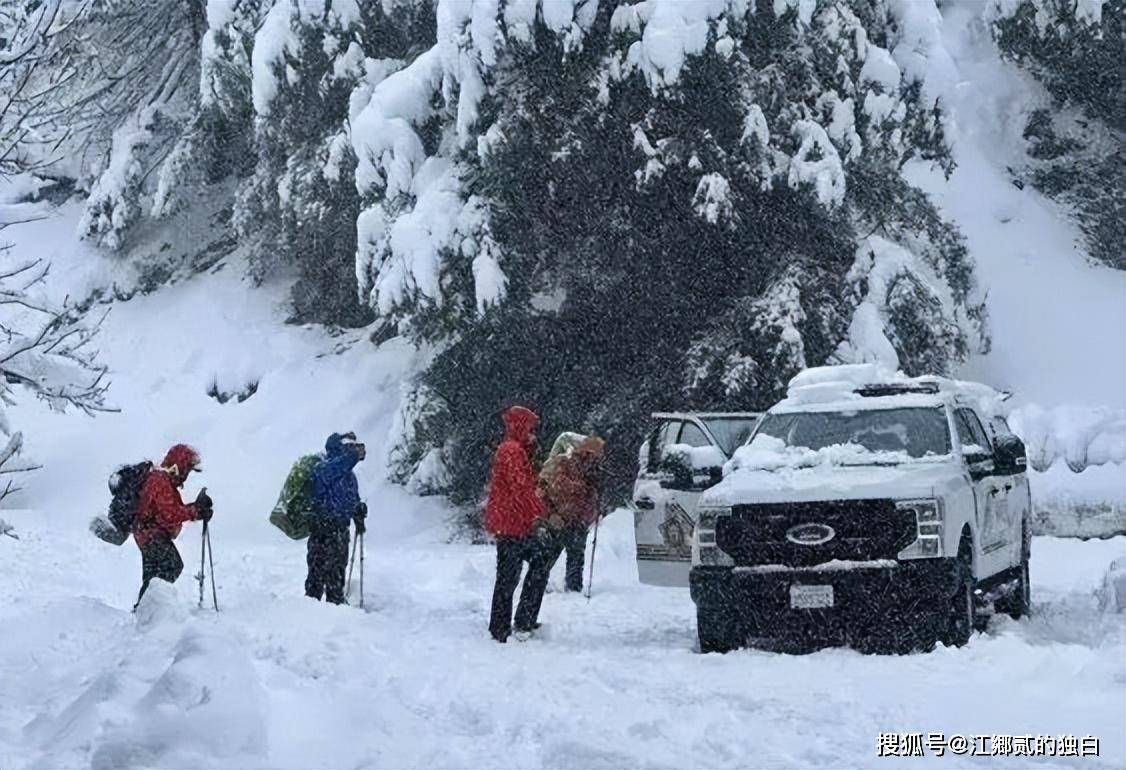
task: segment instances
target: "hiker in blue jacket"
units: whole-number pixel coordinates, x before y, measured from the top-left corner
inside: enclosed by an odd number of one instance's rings
[[[306,595],[319,600],[323,597],[333,604],[345,604],[344,587],[348,553],[350,522],[355,521],[357,534],[364,534],[367,505],[360,500],[354,467],[367,456],[365,446],[357,440],[354,433],[337,434],[333,433],[326,441],[324,458],[314,467],[309,482],[310,497],[314,509],[309,518],[310,534],[308,539]]]

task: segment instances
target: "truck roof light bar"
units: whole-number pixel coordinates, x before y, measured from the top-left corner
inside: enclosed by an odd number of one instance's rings
[[[863,397],[871,397],[888,396],[912,393],[931,394],[939,394],[939,384],[935,382],[915,382],[913,383],[900,383],[870,384],[857,388],[854,392]]]

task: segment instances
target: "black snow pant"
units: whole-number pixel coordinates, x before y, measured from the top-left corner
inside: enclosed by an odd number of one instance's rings
[[[182,572],[184,566],[181,556],[171,539],[166,536],[158,535],[140,547],[142,558],[142,584],[134,610],[140,602],[153,578],[159,578],[170,583],[174,583]]]
[[[581,592],[583,587],[583,576],[588,528],[582,525],[566,526],[554,534],[548,555],[547,570],[549,574],[562,552],[566,551],[565,586],[565,591]]]
[[[307,563],[308,571],[305,587],[306,596],[320,600],[323,596],[329,603],[340,604],[345,603],[344,588],[349,550],[350,521],[326,516],[311,516],[307,552]]]
[[[497,554],[496,579],[494,588],[489,630],[493,637],[499,641],[506,641],[514,625],[516,631],[532,631],[536,625],[547,581],[548,573],[544,549],[535,537],[518,538],[501,536],[496,538]],[[519,602],[513,624],[512,609],[513,598],[525,561],[529,565],[524,581]]]

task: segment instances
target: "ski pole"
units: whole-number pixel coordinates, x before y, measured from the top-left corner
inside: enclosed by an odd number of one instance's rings
[[[596,515],[590,563],[589,576],[586,594],[586,597],[589,602],[592,594],[592,590],[595,558],[598,539],[598,532],[601,515]]]
[[[353,570],[354,566],[358,540],[359,540],[359,532],[354,533],[351,556],[349,562],[345,593],[345,598],[349,598],[351,590]]]
[[[204,531],[206,539],[209,565],[214,609],[217,613],[219,610],[217,603],[217,594],[214,576],[213,555],[213,551],[210,538],[208,523],[204,522]]]
[[[360,578],[360,608],[364,608],[364,534],[359,534],[360,565],[361,569]]]

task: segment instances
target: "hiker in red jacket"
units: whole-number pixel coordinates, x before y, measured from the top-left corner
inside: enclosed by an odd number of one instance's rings
[[[485,528],[495,537],[497,550],[496,580],[492,600],[490,632],[498,642],[506,642],[513,626],[512,609],[513,594],[519,581],[523,563],[528,561],[529,569],[524,582],[514,624],[518,639],[524,639],[535,627],[546,581],[539,578],[544,566],[542,550],[533,534],[533,524],[543,515],[544,507],[537,490],[537,474],[533,468],[532,459],[535,449],[535,428],[538,423],[537,415],[525,407],[513,406],[504,413],[505,437],[495,452],[485,513]]]
[[[173,542],[180,532],[183,522],[198,520],[209,521],[213,513],[213,504],[206,492],[201,490],[194,503],[184,504],[179,491],[191,472],[199,469],[200,458],[197,452],[187,445],[177,444],[170,449],[160,467],[150,471],[143,482],[138,496],[133,534],[142,556],[142,584],[138,598],[138,605],[152,579],[156,577],[171,583],[177,580],[183,569],[183,562]]]

